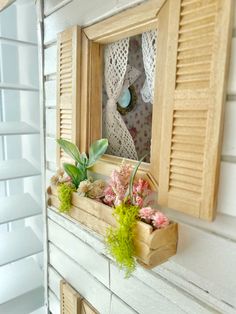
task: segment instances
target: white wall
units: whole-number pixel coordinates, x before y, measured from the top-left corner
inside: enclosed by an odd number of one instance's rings
[[[102,242],[95,236],[79,225],[49,210],[49,221],[50,261],[49,275],[50,291],[50,307],[53,313],[58,313],[59,281],[62,275],[77,289],[88,298],[91,303],[103,313],[130,313],[137,312],[147,314],[160,312],[165,313],[212,313],[218,311],[222,313],[236,313],[236,215],[235,183],[236,179],[236,119],[236,20],[235,18],[230,68],[230,77],[228,85],[228,95],[226,107],[225,125],[221,164],[220,186],[218,196],[218,206],[216,220],[212,223],[205,222],[171,210],[166,210],[171,217],[180,223],[180,227],[178,253],[166,263],[150,271],[146,271],[139,266],[132,279],[124,280],[122,275],[107,257]],[[45,66],[44,71],[45,83],[46,137],[47,172],[48,179],[55,169],[55,149],[56,115],[55,111],[56,99],[56,34],[74,24],[87,25],[92,23],[140,1],[124,0],[99,0],[93,1],[71,0],[64,1],[54,0],[46,0],[45,5],[45,19],[44,23],[45,37]],[[94,260],[94,254],[103,259],[99,268],[94,265],[89,268],[89,261]],[[92,288],[94,284],[97,288],[96,293]],[[71,270],[77,275],[71,276]]]

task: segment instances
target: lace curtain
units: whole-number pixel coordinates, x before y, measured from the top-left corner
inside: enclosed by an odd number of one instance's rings
[[[131,159],[138,159],[137,153],[135,147],[132,137],[120,114],[117,110],[117,106],[116,104],[123,89],[130,84],[130,77],[129,73],[132,73],[132,81],[138,74],[129,67],[127,72],[127,67],[129,47],[129,38],[126,38],[108,45],[105,47],[105,86],[108,99],[107,104],[104,110],[104,134],[109,142],[108,154],[125,157]]]
[[[144,85],[141,90],[141,94],[144,102],[148,103],[149,102],[153,104],[154,92],[155,69],[156,59],[156,50],[157,32],[156,30],[152,30],[142,34],[142,49],[144,66],[146,77],[146,79]]]

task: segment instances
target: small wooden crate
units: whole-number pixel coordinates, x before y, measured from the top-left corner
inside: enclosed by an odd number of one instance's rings
[[[178,224],[172,221],[170,225],[163,229],[153,230],[152,226],[141,221],[138,221],[135,230],[135,247],[137,260],[145,267],[150,269],[168,260],[172,256],[176,254],[178,238]],[[116,221],[112,214],[113,210],[112,208],[104,204],[89,198],[80,196],[76,193],[73,193],[72,200],[72,206],[68,215],[89,228],[101,235],[105,237],[107,228],[111,226],[116,227]],[[49,205],[59,208],[60,204],[58,197],[57,186],[52,186],[48,188],[49,201]]]

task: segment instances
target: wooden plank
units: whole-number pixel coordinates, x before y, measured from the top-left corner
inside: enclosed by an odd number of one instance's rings
[[[56,138],[56,109],[46,109],[46,134],[44,135],[49,136],[55,138]]]
[[[206,292],[210,287],[212,291],[216,291],[220,288],[224,291],[219,282],[213,283],[207,279],[207,274],[210,267],[214,277],[217,277],[218,265],[225,264],[229,258],[229,263],[234,263],[232,258],[233,250],[229,255],[225,250],[227,243],[233,243],[228,240],[222,238],[221,236],[229,237],[233,239],[232,234],[236,238],[234,221],[230,220],[230,217],[224,221],[225,215],[219,216],[217,220],[212,224],[196,219],[196,221],[191,217],[175,212],[176,217],[180,217],[179,221],[181,230],[183,225],[186,229],[186,224],[183,223],[185,217],[189,225],[196,223],[196,228],[188,226],[188,228],[184,235],[180,233],[180,241],[190,247],[191,251],[195,251],[198,257],[197,262],[203,260],[198,270],[189,272],[188,268],[191,267],[195,268],[196,263],[191,260],[187,266],[181,268],[180,265],[172,261],[174,275],[170,274],[167,281],[163,282],[162,277],[155,277],[155,272],[158,273],[158,269],[164,271],[164,266],[171,264],[168,262],[154,269],[153,272],[148,272],[139,266],[134,276],[140,280],[147,284],[149,282],[152,287],[161,293],[171,296],[174,302],[184,307],[187,312],[190,307],[202,307],[195,303],[200,302],[194,299],[198,298],[213,308],[223,310],[231,308],[221,301],[223,295],[210,294]],[[90,232],[83,226],[59,214],[52,210],[48,210],[48,216],[63,227],[69,230],[102,254],[106,254],[103,243],[98,238],[96,234]],[[214,245],[214,250],[217,250],[222,247],[221,262],[215,262],[211,265],[206,261],[217,253],[215,251],[212,254],[212,245]],[[221,276],[227,278],[234,275],[232,267],[229,273],[228,268],[221,269]],[[175,277],[182,278],[182,273],[178,274],[178,268],[184,269],[188,275],[183,279],[175,281]],[[192,254],[184,251],[186,259]],[[184,254],[178,251],[177,256]],[[183,294],[182,289],[185,288],[186,292]],[[203,245],[203,250],[199,247]],[[222,278],[222,283],[226,282]],[[180,287],[180,291],[175,287]],[[201,231],[201,237],[198,236]],[[194,237],[194,241],[190,240]],[[212,231],[215,235],[212,236]],[[198,237],[200,242],[198,244]],[[223,239],[224,244],[221,243]],[[218,231],[221,230],[222,234]]]
[[[105,1],[96,0],[92,2],[86,2],[86,3],[81,0],[74,0],[53,14],[47,17],[44,22],[45,28],[45,35],[44,40],[45,44],[52,42],[56,40],[56,34],[62,31],[66,28],[73,25],[77,24],[83,26],[91,25],[99,20],[101,20],[118,12],[125,8],[129,7],[136,4],[140,2],[140,0],[131,0],[123,6],[118,4],[120,3],[115,0]]]
[[[48,48],[44,50],[44,58],[45,62],[44,65],[44,75],[51,75],[56,73],[57,69],[57,48],[56,44],[54,44]]]
[[[45,2],[44,9],[44,13],[45,17],[53,13],[69,3],[70,2],[73,0],[48,0]]]
[[[49,290],[49,309],[52,314],[60,314],[60,304],[59,300],[52,291]]]
[[[185,293],[175,285],[171,284],[171,282],[163,280],[163,278],[155,273],[155,270],[159,269],[159,267],[155,268],[153,272],[146,272],[145,269],[139,266],[136,270],[134,274],[136,278],[150,287],[159,294],[165,297],[174,304],[178,305],[181,309],[187,313],[199,313],[197,314],[204,313],[213,313],[214,311],[212,307],[210,307],[201,300],[197,298],[197,296],[189,294],[188,292]],[[164,265],[167,263],[163,264]]]
[[[56,107],[56,80],[51,80],[49,81],[45,81],[44,88],[45,86],[45,104],[46,108],[50,107],[50,108],[54,107],[52,108]],[[56,58],[56,54],[54,57]]]
[[[236,171],[236,163],[225,162],[221,162],[220,182],[219,185],[218,202],[217,211],[229,215],[236,216],[236,202],[235,193]]]
[[[109,291],[104,285],[99,282],[91,275],[86,271],[78,264],[57,248],[52,244],[49,245],[50,259],[50,263],[66,281],[70,284],[93,306],[101,313],[108,314],[109,312],[111,294]]]
[[[167,0],[150,0],[132,9],[132,13],[127,10],[115,15],[105,20],[100,23],[99,27],[95,24],[84,29],[86,34],[89,39],[101,43],[107,43],[112,42],[121,38],[133,36],[152,29],[156,27],[157,23],[157,16],[160,9]]]
[[[58,299],[59,301],[60,299],[60,283],[63,278],[58,273],[53,267],[49,266],[48,272],[49,280],[49,287],[50,289],[55,295]]]
[[[51,169],[46,169],[45,181],[45,185],[46,187],[50,186],[50,181],[51,177],[56,173],[52,171],[49,170]]]
[[[227,93],[231,95],[236,95],[236,38],[235,36],[232,40],[231,53],[230,60],[229,73],[229,77]]]
[[[98,233],[93,232],[83,225],[79,224],[80,223],[76,222],[67,215],[59,214],[58,211],[48,208],[48,217],[59,225],[68,230],[75,235],[75,236],[84,241],[84,243],[85,243],[94,248],[94,250],[100,253],[105,255],[106,254],[106,250],[104,245],[103,238],[97,234]]]
[[[235,310],[232,306],[217,298],[208,292],[207,287],[202,283],[202,279],[190,272],[185,268],[172,262],[167,262],[159,267],[155,269],[155,273],[160,275],[164,279],[169,282],[171,282],[177,287],[179,287],[183,294],[188,293],[186,294],[191,294],[195,298],[197,298],[211,307],[212,309],[210,313],[223,313],[234,314]]]
[[[48,219],[48,237],[51,242],[74,260],[86,270],[90,273],[106,286],[109,287],[109,260],[102,256],[98,254],[90,247],[73,235],[52,221]],[[83,252],[83,254],[80,253]],[[93,262],[96,261],[96,263]]]
[[[111,309],[110,314],[133,314],[138,313],[126,304],[119,298],[115,295],[113,293],[111,301]]]
[[[234,306],[236,306],[236,269],[231,267],[236,263],[236,243],[219,237],[213,234],[209,233],[181,223],[179,230],[179,239],[177,255],[173,256],[170,260],[172,262],[183,267],[192,274],[192,278],[185,278],[186,280],[190,280],[203,289],[207,291],[216,298]]]
[[[222,155],[235,156],[236,156],[236,135],[235,137],[236,131],[236,125],[235,120],[236,122],[236,101],[228,101],[226,105],[225,119],[224,126],[223,144],[222,151]]]
[[[112,264],[111,265],[110,275],[111,281],[111,290],[123,300],[131,307],[139,313],[156,314],[158,310],[161,313],[186,313],[180,309],[178,305],[172,303],[165,297],[156,292],[150,287],[145,284],[134,277],[129,278],[128,280],[124,278],[124,273],[118,270],[118,268]],[[148,302],[143,301],[148,299]]]
[[[46,137],[46,160],[50,162],[52,162],[56,164],[56,147],[57,145],[56,140],[57,139],[53,138]]]

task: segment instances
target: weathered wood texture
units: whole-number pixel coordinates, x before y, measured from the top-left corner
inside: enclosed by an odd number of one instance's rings
[[[180,232],[182,247],[180,252],[181,256],[177,262],[173,262],[173,258],[162,266],[156,267],[153,272],[148,272],[140,266],[134,274],[138,282],[145,283],[141,290],[134,285],[133,293],[137,299],[141,299],[146,286],[160,294],[168,298],[172,302],[188,313],[192,311],[195,313],[211,313],[208,307],[224,313],[230,313],[232,308],[222,301],[228,293],[227,287],[229,282],[232,288],[235,284],[235,276],[234,271],[227,275],[227,282],[222,282],[222,277],[218,279],[218,269],[207,263],[209,256],[205,253],[209,248],[209,242],[214,243],[214,247],[212,253],[220,245],[222,246],[221,255],[223,259],[220,264],[235,263],[235,244],[232,246],[230,255],[226,246],[227,240],[223,244],[221,238],[217,236],[211,236],[210,240],[208,239],[207,234],[203,231],[199,234],[197,229],[197,236],[194,232],[195,229],[181,224],[180,228],[184,228],[185,232]],[[74,223],[74,221],[62,216],[53,210],[49,210],[48,214],[51,220],[62,227],[71,232],[88,245],[92,247],[100,254],[107,254],[102,243],[102,238],[97,238],[97,235],[92,235],[90,231],[84,226]],[[187,262],[189,253],[196,251],[195,258],[197,255],[197,262],[200,266],[198,271],[194,272],[190,269],[194,269],[194,263],[182,265],[183,259]],[[193,233],[190,241],[191,245],[185,239],[188,233]],[[234,299],[234,289],[226,299],[230,298],[232,303]],[[201,245],[204,252],[204,260],[199,250]],[[73,257],[73,260],[80,262],[78,258]],[[118,276],[125,276],[121,271]],[[188,281],[188,276],[191,276],[191,282]],[[172,280],[177,284],[172,286]],[[124,295],[127,290],[120,292]],[[56,287],[53,283],[49,287]],[[90,259],[87,253],[85,258]],[[64,242],[67,244],[67,236]],[[204,278],[200,276],[204,272]],[[169,279],[163,281],[163,277]],[[177,289],[180,285],[181,290]],[[132,289],[129,293],[132,294]],[[178,270],[176,273],[174,269]],[[215,277],[214,281],[211,280]],[[203,236],[200,238],[200,234]]]
[[[176,253],[178,237],[178,225],[172,222],[169,226],[164,229],[155,230],[149,225],[140,221],[139,221],[135,228],[135,247],[137,259],[147,268],[152,268],[164,262]],[[106,237],[107,229],[112,226],[116,226],[116,222],[113,216],[113,212],[112,208],[88,198],[78,196],[78,193],[73,193],[72,200],[72,207],[69,213],[69,216],[101,235]],[[53,186],[48,189],[49,199],[49,204],[59,209],[60,203],[56,186]]]
[[[220,181],[220,186],[218,196],[218,213],[216,219],[213,223],[208,223],[168,209],[169,216],[180,223],[180,246],[176,258],[156,268],[151,273],[139,267],[135,273],[135,285],[128,291],[136,300],[126,305],[125,287],[115,285],[115,280],[122,281],[122,273],[112,271],[113,289],[117,289],[119,298],[111,292],[111,305],[104,299],[105,309],[112,307],[110,313],[135,313],[134,306],[138,306],[136,295],[143,301],[143,295],[152,291],[156,291],[170,297],[170,303],[176,306],[174,310],[171,304],[169,312],[167,307],[165,313],[176,313],[176,308],[188,313],[213,313],[217,311],[221,313],[235,313],[236,309],[235,301],[236,282],[235,267],[235,249],[236,233],[235,229],[236,203],[235,193],[236,167],[235,133],[236,117],[235,109],[236,105],[236,4],[235,9],[234,28],[230,62],[230,75],[228,87],[228,101],[225,107],[226,109]],[[72,0],[68,5],[59,7],[45,19],[45,51],[52,47],[46,55],[51,61],[45,65],[46,113],[47,124],[46,129],[47,135],[51,141],[47,141],[47,150],[52,150],[56,132],[55,110],[56,102],[56,85],[55,81],[56,67],[56,45],[47,46],[48,43],[55,43],[57,34],[73,24],[88,25],[94,22],[141,1],[120,0],[105,1],[98,0],[90,3],[77,0]],[[93,278],[93,270],[86,270],[81,284],[81,278],[70,267],[71,263],[64,263],[62,254],[54,264],[54,256],[51,260],[56,268],[50,268],[49,275],[50,286],[49,305],[52,313],[60,313],[59,302],[59,283],[62,277],[69,279],[71,284],[77,282],[76,290],[89,295],[89,301],[94,307],[102,309],[101,300],[104,296],[99,292],[97,298],[94,290],[90,291],[90,281],[87,286],[87,276]],[[101,238],[73,220],[51,210],[47,213],[51,220],[71,235],[71,233],[100,255],[107,255]],[[47,172],[47,187],[49,184],[49,179],[53,174],[51,166],[53,154],[48,151],[49,165]],[[52,269],[58,276],[56,280],[52,280]],[[74,266],[74,257],[69,256],[66,261],[71,261]],[[50,0],[46,2],[54,3],[51,7],[58,1]],[[70,246],[66,242],[61,249]],[[90,254],[86,258],[90,261]],[[55,254],[51,251],[50,256]],[[82,260],[78,260],[78,265]],[[68,274],[68,269],[72,275]]]

